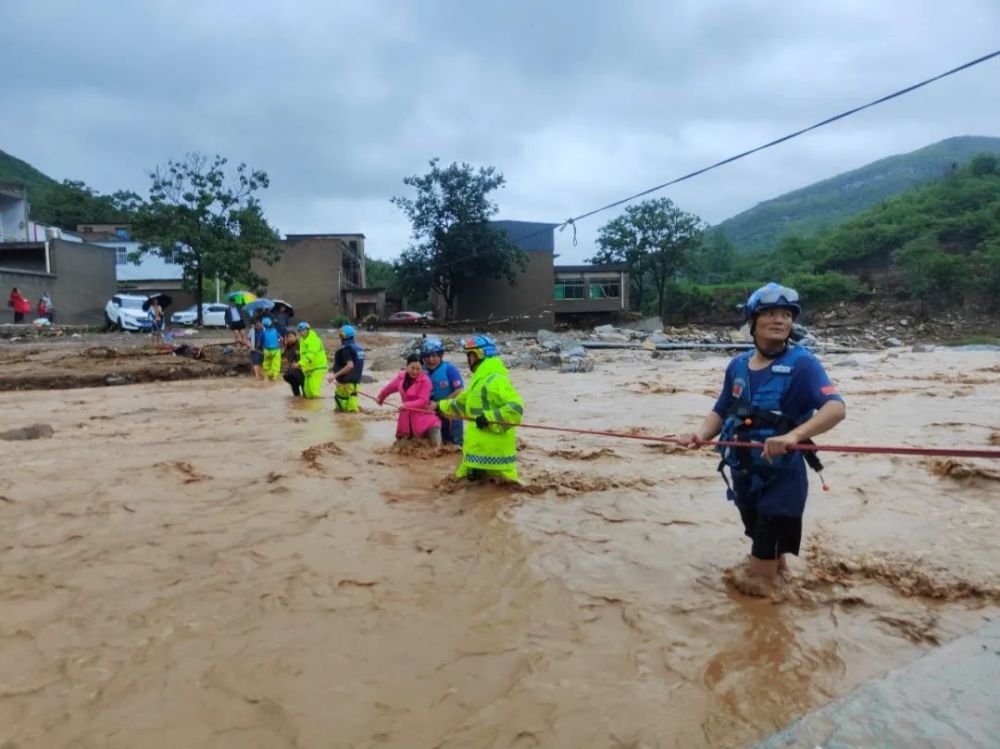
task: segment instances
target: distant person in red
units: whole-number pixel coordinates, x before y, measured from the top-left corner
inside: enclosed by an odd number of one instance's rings
[[[24,315],[31,312],[32,306],[29,300],[22,295],[17,287],[13,287],[9,297],[8,306],[13,309],[14,319],[14,324],[24,322]]]

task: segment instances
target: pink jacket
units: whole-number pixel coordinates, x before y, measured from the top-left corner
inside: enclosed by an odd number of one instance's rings
[[[406,374],[405,370],[401,370],[394,379],[380,390],[377,396],[379,400],[383,400],[392,393],[399,392],[401,397],[403,406],[416,409],[431,409],[431,402],[432,385],[428,376],[423,372],[411,383],[408,389],[403,390],[403,384]],[[422,413],[406,410],[401,410],[397,419],[396,438],[411,437],[423,437],[429,428],[440,426],[440,421],[436,414],[430,413]]]

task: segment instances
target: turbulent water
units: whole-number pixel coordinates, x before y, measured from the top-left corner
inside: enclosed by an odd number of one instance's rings
[[[828,456],[829,494],[814,488],[806,510],[804,557],[793,561],[794,577],[765,597],[756,596],[741,572],[748,546],[736,513],[725,501],[712,454],[622,440],[521,429],[522,489],[451,480],[458,456],[450,449],[393,451],[394,418],[388,408],[356,416],[331,414],[332,402],[292,402],[283,385],[260,388],[243,378],[95,389],[1,393],[6,429],[49,423],[52,437],[2,443],[0,502],[0,747],[17,747],[738,747],[750,745],[813,708],[994,618],[1000,611],[1000,543],[996,524],[1000,467],[987,461],[935,461],[877,455]],[[994,352],[854,356],[854,367],[825,362],[848,399],[848,421],[820,442],[957,446],[1000,444],[1000,367]],[[726,359],[699,354],[611,363],[610,353],[590,375],[513,371],[531,422],[655,435],[691,430],[710,407]],[[969,724],[997,728],[994,716],[975,716]]]

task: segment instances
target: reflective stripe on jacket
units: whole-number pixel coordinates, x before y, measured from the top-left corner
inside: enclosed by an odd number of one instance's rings
[[[300,366],[304,373],[326,369],[328,364],[326,352],[322,340],[316,332],[309,328],[299,340],[299,360]]]
[[[490,357],[483,360],[476,369],[466,388],[456,398],[441,400],[439,404],[442,413],[448,416],[473,419],[483,414],[489,421],[515,425],[522,421],[523,411],[522,399],[510,382],[508,371],[499,357]],[[492,423],[483,430],[471,420],[465,431],[463,450],[463,461],[455,475],[462,477],[468,475],[470,469],[480,469],[499,473],[513,480],[519,480],[516,467],[516,431],[513,427]]]

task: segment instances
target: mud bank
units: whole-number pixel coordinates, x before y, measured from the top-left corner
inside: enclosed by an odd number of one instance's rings
[[[2,444],[0,500],[0,746],[35,747],[515,747],[745,747],[873,678],[913,660],[1000,615],[1000,536],[996,531],[996,484],[985,461],[963,461],[963,470],[888,455],[830,455],[826,461],[831,493],[814,492],[807,506],[805,551],[779,589],[763,596],[748,588],[740,568],[750,547],[715,471],[715,454],[528,429],[520,431],[522,487],[472,485],[449,478],[459,459],[453,450],[393,446],[395,420],[388,407],[356,416],[332,414],[332,401],[291,401],[286,387],[235,377],[93,389],[0,393],[7,429],[50,424],[50,437]],[[835,434],[837,443],[987,445],[1000,430],[1000,378],[994,353],[857,356],[849,367],[825,360],[850,404],[848,420]],[[659,435],[691,429],[710,407],[726,361],[722,356],[602,359],[593,373],[514,372],[531,422]],[[967,725],[997,734],[996,717],[976,714]],[[978,382],[952,381],[955,371],[975,372]],[[885,384],[890,393],[859,395]]]

